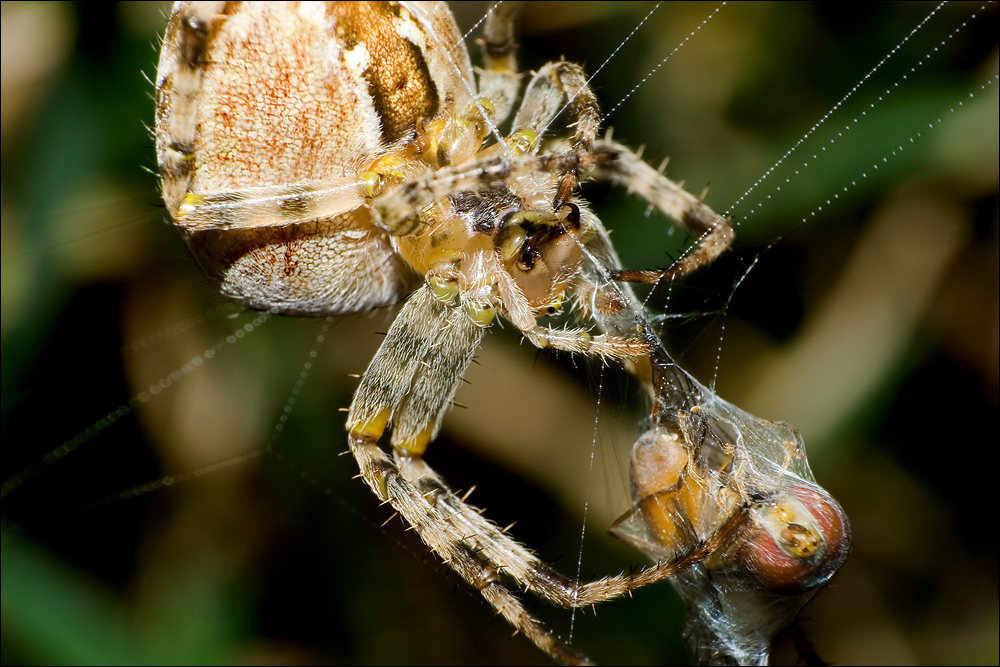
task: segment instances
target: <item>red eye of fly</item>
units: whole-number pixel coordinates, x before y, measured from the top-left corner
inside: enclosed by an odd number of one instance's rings
[[[772,504],[764,505],[754,512],[760,529],[741,547],[738,555],[741,562],[768,588],[779,593],[801,593],[825,584],[841,566],[850,549],[851,537],[850,527],[845,513],[838,503],[822,489],[810,484],[800,483],[792,486]]]

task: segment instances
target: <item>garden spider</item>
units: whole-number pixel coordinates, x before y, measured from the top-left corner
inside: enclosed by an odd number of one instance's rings
[[[515,113],[520,78],[515,65],[511,8],[503,4],[486,18],[482,43],[484,64],[477,91],[467,51],[448,9],[439,3],[256,5],[179,3],[171,15],[157,72],[156,138],[164,201],[190,250],[218,290],[248,307],[291,315],[331,315],[369,309],[408,298],[361,381],[348,414],[349,443],[367,485],[416,529],[422,540],[510,622],[552,657],[569,663],[584,660],[531,617],[502,576],[560,606],[592,605],[671,575],[717,551],[728,533],[718,524],[651,569],[582,585],[557,573],[455,495],[422,459],[480,342],[497,314],[505,316],[533,344],[622,362],[643,378],[657,400],[676,399],[660,371],[665,353],[630,290],[614,281],[654,283],[679,277],[714,259],[732,243],[732,225],[609,136],[600,139],[597,102],[580,67],[564,61],[549,63],[534,74]],[[591,178],[627,186],[700,237],[693,251],[667,270],[623,272],[602,223],[575,194],[578,183]],[[536,319],[557,312],[566,304],[605,333],[542,327]],[[547,130],[569,106],[575,130],[569,139],[547,140]],[[391,425],[391,458],[377,443]],[[503,136],[497,128],[513,113],[511,130]]]

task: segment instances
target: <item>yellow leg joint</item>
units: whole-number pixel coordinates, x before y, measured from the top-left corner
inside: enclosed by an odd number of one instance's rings
[[[435,424],[431,422],[420,431],[415,437],[410,440],[404,440],[400,442],[394,443],[394,446],[405,451],[408,454],[414,456],[422,456],[428,447],[431,437],[433,433]]]
[[[204,196],[189,192],[185,196],[179,208],[177,215],[178,218],[183,218],[193,213],[197,206],[201,205],[205,200]]]
[[[377,442],[381,437],[386,427],[391,416],[391,408],[385,408],[373,417],[361,422],[349,425],[350,437],[368,442]]]
[[[364,197],[370,199],[381,193],[383,189],[384,180],[381,174],[373,171],[363,171],[358,176],[361,190]]]
[[[468,306],[468,312],[470,317],[474,324],[481,327],[487,327],[491,325],[496,315],[496,309],[489,307]]]
[[[447,279],[440,276],[434,276],[427,281],[432,293],[438,300],[447,305],[453,305],[459,293],[459,287],[457,281]]]
[[[531,153],[539,138],[537,134],[530,130],[520,130],[511,134],[507,141],[508,146],[515,155],[527,155]]]
[[[536,310],[539,315],[555,315],[561,310],[563,303],[563,296],[560,294],[555,297],[550,303]]]

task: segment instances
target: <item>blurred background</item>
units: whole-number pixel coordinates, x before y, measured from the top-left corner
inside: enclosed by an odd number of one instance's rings
[[[239,311],[212,292],[171,227],[155,189],[151,86],[166,5],[2,4],[2,475],[2,660],[6,663],[548,663],[443,567],[366,491],[346,450],[342,413],[361,374],[392,320],[393,310],[327,321],[271,318]],[[663,4],[592,81],[617,140],[645,148],[651,164],[670,155],[669,176],[680,180],[738,223],[736,249],[692,279],[649,295],[669,348],[693,374],[728,400],[763,418],[788,421],[801,430],[817,480],[841,502],[854,523],[854,550],[841,573],[803,614],[801,625],[823,659],[841,664],[997,663],[998,659],[998,554],[993,522],[997,457],[989,435],[998,422],[998,62],[996,5],[947,4],[899,49],[892,51],[936,6],[932,4],[737,3],[725,6],[648,79],[644,77],[715,10],[713,3]],[[523,345],[508,327],[489,336],[428,458],[458,490],[477,485],[470,499],[563,572],[588,578],[643,565],[645,558],[605,534],[610,523],[629,508],[628,452],[646,408],[631,381],[616,370]],[[590,657],[605,663],[673,663],[688,659],[681,637],[683,606],[664,583],[575,616],[538,604],[537,613]],[[594,72],[651,10],[648,3],[525,3],[517,30],[526,71],[563,56]],[[667,265],[689,239],[627,194],[594,186],[585,191],[629,267]],[[741,196],[890,52],[893,56],[756,189]],[[459,6],[458,25],[471,29],[487,5]],[[776,648],[775,663],[797,660],[787,641]]]

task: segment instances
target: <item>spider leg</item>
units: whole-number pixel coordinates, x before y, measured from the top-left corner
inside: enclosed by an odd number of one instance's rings
[[[421,229],[420,211],[456,192],[480,190],[489,186],[534,176],[541,172],[573,172],[617,158],[613,152],[592,152],[579,154],[573,151],[557,154],[514,156],[492,156],[480,158],[454,167],[441,168],[425,176],[416,178],[397,186],[378,199],[372,207],[373,218],[379,227],[394,236],[402,236],[415,233]]]
[[[513,34],[513,21],[516,4],[511,2],[502,2],[494,6],[487,16],[482,36],[478,41],[482,50],[484,66],[479,78],[479,100],[488,101],[492,108],[492,115],[495,122],[500,123],[507,119],[517,99],[520,80],[515,57],[516,47]]]
[[[178,227],[186,231],[243,229],[284,227],[320,218],[328,218],[354,209],[365,203],[357,181],[345,179],[340,181],[305,181],[296,183],[218,192],[187,191],[176,209],[171,211]]]
[[[484,157],[461,163],[458,167],[445,167],[423,177],[401,184],[381,198],[373,209],[377,222],[392,235],[411,234],[417,227],[418,217],[414,212],[454,192],[477,189],[486,185],[505,181],[509,178],[532,177],[541,172],[556,172],[561,174],[553,200],[552,209],[558,211],[565,205],[578,181],[579,171],[601,161],[613,159],[613,154],[590,151],[600,123],[596,97],[587,84],[585,75],[578,65],[562,61],[544,66],[532,79],[515,119],[510,137],[503,145],[509,149],[505,155]],[[496,119],[505,118],[509,113],[519,76],[505,68],[514,63],[509,11],[501,6],[488,17],[486,37],[483,45],[487,68],[482,75],[483,94],[479,98],[488,102]],[[572,103],[577,120],[570,151],[562,154],[534,157],[540,147],[539,138],[563,108],[565,99]]]
[[[539,148],[539,140],[566,105],[572,105],[575,118],[575,131],[570,143],[572,152],[579,154],[590,152],[598,131],[600,120],[597,99],[587,82],[586,75],[578,65],[560,60],[543,66],[532,79],[525,93],[522,104],[514,120],[511,137],[513,144],[526,144],[522,151],[534,154]],[[552,206],[553,210],[559,210],[565,205],[579,179],[578,169],[573,168],[563,168]]]
[[[528,614],[516,594],[501,581],[504,575],[562,608],[590,605],[619,596],[672,575],[709,554],[718,546],[712,540],[696,545],[678,558],[637,572],[618,575],[582,585],[557,572],[454,494],[421,457],[437,430],[485,329],[463,308],[444,303],[429,284],[417,290],[398,315],[385,340],[365,374],[351,406],[348,421],[350,447],[359,464],[362,477],[378,497],[388,502],[415,528],[423,541],[520,631],[556,659],[575,664],[585,659],[571,650]],[[391,423],[393,455],[392,459],[378,447],[379,438]],[[571,350],[582,336],[567,335],[558,345]],[[463,305],[486,298],[471,291],[461,294]],[[488,255],[483,271],[492,269]],[[534,327],[525,334],[534,336]]]
[[[597,355],[603,359],[630,360],[641,358],[651,352],[648,342],[639,337],[621,334],[617,332],[592,335],[585,329],[553,329],[538,324],[527,300],[515,281],[502,267],[494,254],[488,261],[493,267],[489,273],[494,280],[507,316],[518,328],[527,340],[539,348],[551,348],[581,354]]]
[[[690,548],[669,559],[639,571],[610,576],[587,584],[581,584],[566,577],[542,561],[493,523],[482,516],[476,508],[463,502],[421,458],[402,455],[397,449],[395,459],[400,473],[447,521],[434,527],[436,538],[446,542],[450,540],[460,545],[457,549],[472,549],[468,552],[476,557],[480,570],[461,575],[476,587],[476,582],[497,575],[509,575],[521,586],[543,597],[551,603],[564,608],[589,606],[616,598],[674,575],[716,552],[745,522],[744,512],[736,512],[717,533],[702,541],[693,541]],[[544,649],[549,650],[532,636],[530,631],[505,614],[508,619]],[[616,522],[616,526],[634,517],[639,510],[634,509]],[[465,557],[461,567],[471,567]],[[514,598],[511,603],[521,604]]]
[[[484,596],[496,610],[516,628],[555,659],[570,664],[587,663],[586,658],[570,649],[528,613],[519,598],[501,579],[501,575],[510,575],[517,582],[544,595],[548,589],[558,591],[561,598],[566,599],[575,586],[574,582],[541,563],[531,552],[504,533],[492,522],[482,516],[476,508],[461,501],[421,457],[410,456],[397,448],[394,452],[394,460],[403,479],[421,499],[427,502],[433,515],[426,525],[431,540],[424,540],[461,576]]]
[[[539,139],[563,109],[571,103],[576,118],[574,135],[571,141],[572,151],[580,153],[589,152],[595,140],[600,120],[596,96],[587,84],[586,75],[578,65],[565,61],[547,63],[534,75],[525,93],[523,101],[513,122],[512,136],[525,131]],[[534,142],[532,153],[537,152],[538,144]]]
[[[419,489],[405,477],[397,466],[375,442],[352,435],[349,440],[351,450],[359,464],[362,476],[376,494],[391,505],[417,532],[426,545],[460,576],[473,587],[509,622],[540,648],[557,660],[569,664],[588,664],[586,658],[572,650],[549,632],[525,610],[519,599],[501,582],[498,570],[478,551],[468,546],[467,537],[453,523],[455,515],[448,506],[439,506],[429,501],[434,496],[425,483]],[[397,450],[397,460],[409,459]],[[416,461],[423,461],[418,457],[411,457]]]
[[[417,531],[423,541],[515,627],[557,660],[573,664],[586,663],[585,658],[565,646],[527,613],[519,599],[501,582],[492,547],[482,554],[477,529],[485,525],[493,534],[500,534],[497,528],[458,500],[420,457],[435,433],[485,329],[472,321],[462,309],[445,306],[426,285],[412,296],[398,316],[363,378],[349,412],[348,423],[350,447],[358,462],[364,480],[378,497],[389,502]],[[379,448],[377,442],[390,421],[393,427],[392,440],[395,462]],[[524,557],[532,558],[524,548],[505,537],[505,546],[511,546]],[[439,496],[446,496],[450,502],[439,502]]]
[[[584,329],[555,329],[537,325],[521,332],[531,343],[540,348],[551,348],[581,354],[599,355],[603,360],[630,360],[642,357],[650,352],[648,344],[643,339],[606,334],[591,335]]]
[[[686,226],[700,237],[693,251],[667,269],[647,271],[612,271],[616,280],[652,284],[677,278],[713,261],[733,243],[734,231],[730,220],[715,213],[698,198],[685,191],[682,186],[670,180],[644,162],[639,156],[621,144],[606,139],[594,142],[594,151],[598,153],[613,153],[617,158],[597,163],[592,175],[595,179],[606,180],[625,186],[637,193],[677,222]]]
[[[377,442],[390,422],[393,426],[392,445],[420,455],[439,430],[442,416],[448,408],[485,331],[461,310],[442,303],[426,284],[412,295],[394,321],[382,345],[366,370],[349,410],[348,427],[352,437]]]
[[[447,523],[435,527],[463,545],[474,545],[474,552],[494,573],[509,575],[522,587],[541,596],[554,605],[566,608],[588,606],[619,597],[644,586],[658,582],[702,560],[716,549],[724,536],[718,535],[692,545],[690,549],[672,560],[661,562],[639,571],[610,576],[583,585],[567,577],[545,563],[480,513],[475,507],[463,502],[421,458],[403,455],[397,450],[395,457],[399,473],[447,519]],[[726,533],[743,519],[741,514],[727,529],[719,533]]]

